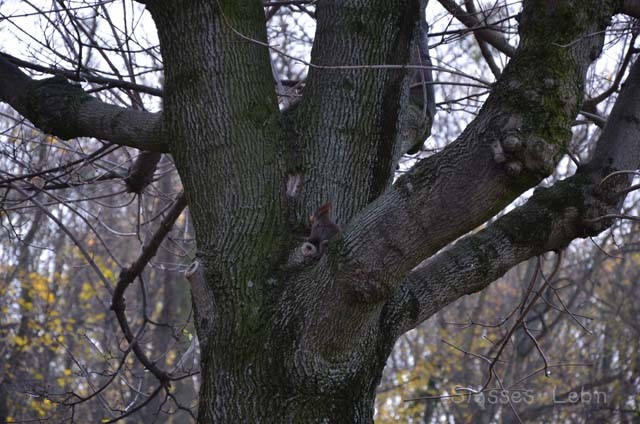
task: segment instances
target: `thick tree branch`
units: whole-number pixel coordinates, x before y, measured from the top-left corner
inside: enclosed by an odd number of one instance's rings
[[[318,2],[316,11],[318,27],[310,62],[319,66],[310,68],[302,101],[292,114],[294,140],[302,154],[298,166],[304,173],[304,189],[297,205],[298,220],[303,220],[319,206],[329,200],[334,204],[334,218],[340,223],[346,222],[387,188],[393,175],[397,124],[401,103],[401,87],[406,73],[401,69],[368,68],[368,65],[406,65],[410,59],[410,46],[419,16],[419,2],[415,0],[376,0],[367,2],[330,0]],[[353,66],[353,69],[330,69],[334,66]]]
[[[128,191],[139,194],[143,192],[148,185],[152,182],[158,164],[161,158],[161,153],[147,151],[140,154],[130,168],[128,174],[124,180]]]
[[[628,78],[622,87],[621,92],[608,119],[603,133],[597,145],[593,158],[586,167],[592,172],[600,172],[603,177],[613,172],[624,170],[638,169],[638,152],[640,148],[638,144],[638,134],[640,134],[640,60],[636,60],[630,71]],[[622,181],[628,181],[629,176],[625,176]]]
[[[472,30],[477,38],[488,43],[504,54],[510,57],[514,55],[516,50],[510,45],[498,31],[486,28],[487,24],[479,21],[475,15],[466,11],[456,4],[454,0],[439,0],[440,4],[456,18],[471,30]]]
[[[547,2],[527,1],[522,16],[520,46],[477,117],[459,138],[442,152],[418,163],[411,171],[399,178],[392,188],[374,202],[345,228],[340,250],[350,264],[342,270],[366,275],[370,286],[362,300],[378,301],[393,293],[395,283],[420,262],[453,240],[483,223],[527,189],[534,186],[552,172],[563,153],[571,135],[570,129],[581,102],[586,71],[601,49],[603,37],[592,35],[602,33],[612,9],[603,8],[602,2],[584,1]],[[583,12],[573,13],[570,22],[563,11],[576,9]],[[599,9],[600,15],[590,12]]]
[[[79,87],[68,82],[64,77],[58,76],[42,80],[33,80],[25,74],[15,65],[0,55],[0,100],[9,104],[20,114],[31,121],[41,130],[64,139],[69,139],[82,136],[99,138],[117,144],[150,151],[167,152],[168,148],[163,142],[161,127],[161,114],[128,109],[105,103],[87,94]]]
[[[635,169],[640,166],[640,148],[637,142],[637,136],[640,132],[640,60],[633,67],[600,138],[593,160],[571,177],[557,183],[550,188],[539,188],[527,203],[506,215],[479,232],[464,238],[451,247],[416,267],[406,278],[400,290],[389,304],[390,319],[396,320],[399,324],[397,336],[412,328],[464,294],[470,294],[481,290],[519,263],[529,258],[551,250],[559,250],[567,246],[573,239],[597,234],[611,224],[611,219],[594,222],[592,218],[619,211],[624,197],[618,195],[620,189],[630,184],[630,178],[624,174],[609,178],[602,184],[603,178],[618,170]]]

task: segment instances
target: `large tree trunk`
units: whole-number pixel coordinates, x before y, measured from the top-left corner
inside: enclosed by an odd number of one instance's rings
[[[331,274],[316,272],[327,269],[288,253],[296,251],[304,235],[305,215],[329,195],[333,197],[338,217],[343,223],[383,191],[391,175],[392,142],[402,71],[321,71],[308,90],[335,90],[333,96],[349,95],[348,78],[355,87],[365,84],[371,95],[349,114],[361,122],[343,135],[333,127],[349,125],[348,116],[330,108],[331,117],[305,110],[320,107],[313,99],[298,106],[298,126],[309,128],[300,139],[289,139],[290,144],[315,143],[318,149],[285,163],[292,155],[285,145],[285,124],[281,125],[270,73],[268,51],[261,43],[266,41],[263,13],[258,2],[226,3],[221,12],[215,2],[167,2],[149,7],[158,26],[165,65],[164,119],[168,139],[189,200],[196,232],[206,288],[195,298],[197,331],[201,342],[202,383],[199,406],[199,422],[364,422],[372,419],[376,387],[392,342],[379,347],[377,325],[370,312],[382,305],[350,305],[348,292],[340,288]],[[354,42],[363,45],[349,57],[338,58],[336,63],[388,63],[393,46],[379,51],[367,37],[353,35]],[[405,62],[416,14],[409,18],[397,2],[376,12],[398,15],[388,26],[397,30]],[[300,172],[305,174],[304,195],[293,200],[289,212],[284,211],[286,179]],[[326,31],[320,49],[347,50],[354,46]],[[341,5],[329,3],[318,12],[330,14],[323,22],[340,21]],[[387,150],[377,169],[369,167],[378,152],[370,151],[372,139]],[[355,10],[336,25],[349,25],[349,20],[362,20],[368,27],[367,16],[353,17]],[[362,159],[362,163],[342,163],[342,154]],[[322,188],[331,172],[335,175],[331,188]],[[358,180],[346,186],[340,182],[357,175]],[[324,119],[322,124],[302,124],[309,119]],[[370,127],[368,116],[380,123]],[[391,85],[386,80],[387,73],[394,79]],[[325,139],[325,148],[314,142]],[[285,215],[297,217],[285,223]],[[331,318],[340,311],[340,320]],[[330,299],[337,293],[342,299]]]
[[[165,67],[164,140],[176,162],[188,198],[199,247],[200,276],[193,279],[197,331],[202,344],[202,380],[198,422],[371,422],[375,393],[385,362],[405,320],[414,325],[434,311],[420,306],[414,294],[399,301],[391,296],[396,288],[405,294],[402,277],[431,253],[482,222],[551,172],[570,136],[570,125],[582,100],[585,70],[601,49],[602,36],[583,38],[575,49],[549,48],[552,43],[565,43],[602,29],[607,13],[593,14],[596,3],[584,1],[580,13],[569,12],[576,2],[532,2],[522,17],[522,44],[478,118],[451,148],[421,165],[385,193],[391,179],[404,71],[397,69],[358,69],[359,65],[406,64],[419,15],[418,1],[373,2],[365,6],[356,1],[323,1],[317,8],[318,29],[311,60],[322,67],[311,67],[303,100],[281,119],[271,80],[263,13],[259,2],[153,2],[148,4],[158,28]],[[298,248],[305,235],[305,216],[328,199],[334,201],[337,222],[348,225],[343,238],[332,244],[321,259],[300,257]],[[285,193],[288,180],[302,174],[302,190],[298,193]],[[481,182],[480,189],[467,196],[472,173]],[[496,157],[507,149],[507,166]],[[560,21],[563,30],[547,30]],[[410,211],[425,208],[416,218]],[[449,222],[445,228],[440,222],[447,215]],[[389,214],[401,219],[383,221]],[[463,293],[453,290],[451,300]],[[362,217],[352,220],[368,206]]]
[[[514,54],[475,121],[443,151],[425,159],[391,185],[398,145],[402,129],[411,127],[403,93],[410,46],[417,44],[420,3],[416,0],[324,0],[317,3],[317,32],[303,100],[285,112],[279,112],[273,85],[261,0],[150,0],[146,2],[158,29],[165,74],[164,107],[161,115],[125,110],[104,104],[56,80],[32,81],[0,56],[0,77],[11,85],[0,85],[0,97],[42,128],[65,137],[93,135],[145,150],[171,153],[181,177],[197,237],[198,264],[190,275],[197,333],[201,344],[202,378],[198,422],[372,422],[375,393],[386,359],[398,337],[464,294],[481,290],[517,263],[544,252],[563,248],[574,238],[597,234],[611,222],[594,218],[618,209],[623,198],[612,194],[629,184],[627,176],[600,181],[612,171],[637,168],[640,156],[633,134],[640,132],[640,65],[635,66],[603,133],[592,163],[550,189],[538,190],[527,204],[437,254],[441,249],[477,227],[551,173],[570,141],[571,125],[581,105],[587,68],[600,52],[607,22],[620,2],[588,0],[527,0],[520,18],[520,44]],[[333,218],[344,228],[320,256],[304,256],[299,248],[309,231],[306,217],[327,199],[334,202]],[[488,42],[498,43],[490,29],[482,33]]]

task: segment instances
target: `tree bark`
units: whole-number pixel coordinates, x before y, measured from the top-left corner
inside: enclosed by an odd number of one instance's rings
[[[115,106],[101,101],[85,93],[80,86],[68,82],[64,77],[58,76],[42,80],[33,80],[22,72],[19,68],[0,54],[0,78],[4,82],[0,86],[0,100],[9,104],[18,112],[43,131],[65,139],[87,136],[108,140],[114,143],[144,150],[165,152],[167,147],[162,144],[161,114],[153,113]]]
[[[49,100],[33,111],[17,93],[0,88],[0,96],[44,130],[64,136],[91,135],[146,150],[170,152],[181,177],[197,237],[199,263],[191,280],[197,333],[201,343],[202,381],[197,422],[372,422],[376,389],[388,356],[397,338],[460,296],[480,290],[521,261],[544,252],[562,248],[575,238],[600,232],[610,221],[592,219],[619,207],[621,198],[613,193],[629,183],[627,176],[600,183],[609,172],[638,167],[640,159],[629,135],[639,133],[640,65],[635,65],[603,135],[594,160],[574,176],[547,189],[539,189],[528,203],[435,256],[430,256],[484,222],[551,173],[571,140],[570,128],[582,102],[587,68],[601,51],[604,29],[619,2],[587,0],[527,0],[521,15],[520,43],[481,111],[463,134],[442,152],[420,162],[391,186],[403,98],[401,94],[419,14],[418,0],[325,0],[317,3],[317,32],[303,100],[283,114],[279,111],[272,80],[262,4],[260,0],[234,1],[157,0],[146,2],[158,29],[165,74],[163,114],[126,111],[135,127],[103,126],[100,120],[86,120],[85,106],[115,118],[121,113],[66,85],[60,90],[72,96],[67,110],[58,111]],[[344,229],[319,257],[303,257],[299,248],[309,230],[305,217],[329,199],[334,203],[334,218]],[[33,84],[0,59],[0,78]],[[131,137],[132,127],[143,130],[140,142]],[[489,31],[481,33],[487,42],[497,42]]]

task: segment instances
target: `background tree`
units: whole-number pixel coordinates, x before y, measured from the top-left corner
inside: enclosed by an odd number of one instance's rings
[[[94,402],[100,410],[83,413],[110,423],[137,413],[141,419],[196,420],[192,395],[197,333],[200,355],[197,422],[367,422],[373,419],[375,397],[387,359],[401,336],[464,295],[480,291],[517,264],[551,251],[559,253],[534,261],[520,292],[507,283],[503,291],[518,302],[495,305],[511,312],[489,344],[477,344],[474,336],[436,346],[476,357],[481,363],[469,371],[463,361],[448,367],[431,360],[425,370],[413,369],[422,384],[418,397],[452,391],[461,396],[515,388],[541,360],[548,375],[550,350],[539,343],[550,330],[577,337],[565,327],[579,296],[559,297],[558,279],[569,278],[562,273],[560,252],[574,239],[598,235],[619,217],[640,160],[640,64],[633,65],[638,1],[528,0],[516,5],[438,1],[447,13],[439,15],[423,1],[212,2],[149,0],[143,3],[95,2],[16,5],[1,17],[28,49],[0,55],[0,99],[11,107],[5,114],[2,188],[6,237],[22,242],[7,254],[5,296],[7,359],[39,358],[35,381],[24,381],[34,370],[4,367],[1,390],[19,383],[32,397],[39,418],[73,420],[81,405]],[[519,412],[513,405],[456,411],[443,402],[414,404],[415,419],[431,420],[439,414],[490,419],[534,419],[546,414],[566,416],[542,402]],[[636,387],[637,367],[617,369],[612,357],[638,361],[625,346],[613,347],[610,338],[598,340],[602,363],[590,378],[594,384],[621,380],[619,409],[628,408],[626,388]],[[343,229],[318,254],[305,255],[301,247],[309,233],[307,217],[328,200],[333,204],[333,218]],[[622,51],[609,86],[597,76],[612,70],[591,67],[602,52],[607,32],[611,51]],[[450,65],[459,51],[476,53],[462,71]],[[23,411],[7,402],[1,411],[8,422]],[[34,36],[19,21],[35,19],[42,34]],[[527,201],[505,209],[525,191],[540,185]],[[477,305],[458,303],[459,310],[484,310],[482,297]],[[468,379],[459,390],[446,385],[458,375]],[[604,130],[585,129],[578,113]],[[186,272],[193,304],[192,325],[187,285],[181,273]],[[441,24],[441,18],[461,21],[462,27]],[[52,74],[53,78],[38,78],[26,72]],[[312,44],[310,59],[299,59]],[[480,319],[467,323],[474,332]],[[451,115],[435,115],[437,106]],[[608,288],[585,287],[594,293]]]

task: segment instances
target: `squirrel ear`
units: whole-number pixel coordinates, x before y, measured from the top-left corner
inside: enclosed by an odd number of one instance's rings
[[[316,215],[319,216],[326,213],[330,212],[331,208],[331,202],[329,201],[318,208]]]

